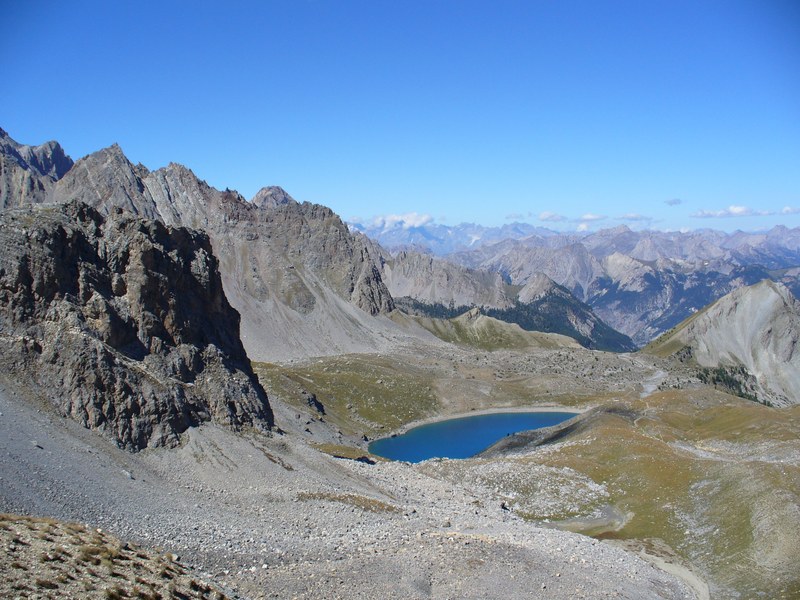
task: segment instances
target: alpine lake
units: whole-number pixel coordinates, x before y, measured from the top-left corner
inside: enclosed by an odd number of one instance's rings
[[[369,446],[370,453],[387,459],[415,463],[434,458],[460,459],[473,457],[508,435],[520,432],[554,426],[576,416],[575,412],[533,411],[529,412],[499,412],[448,419],[414,427],[403,433],[373,441]]]

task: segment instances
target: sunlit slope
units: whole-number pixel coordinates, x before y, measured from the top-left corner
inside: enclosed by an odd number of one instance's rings
[[[573,339],[561,334],[528,331],[513,323],[509,323],[484,315],[477,309],[473,309],[453,319],[441,319],[413,316],[408,318],[443,341],[482,350],[542,348],[550,349],[563,348],[577,348],[581,346]],[[404,319],[398,315],[396,319]]]
[[[800,577],[796,568],[800,555],[800,439],[800,407],[777,410],[701,387],[694,390],[665,392],[589,412],[568,428],[553,428],[549,435],[521,434],[514,443],[502,442],[484,458],[472,460],[460,479],[470,479],[469,471],[493,473],[483,483],[498,490],[514,508],[531,519],[563,520],[566,527],[592,535],[622,540],[638,540],[637,544],[692,566],[711,587],[712,597],[754,597],[761,592],[772,598],[796,598],[800,591]],[[555,491],[541,489],[522,474],[532,473],[542,482],[541,468],[553,469],[562,480]]]
[[[647,346],[644,351],[662,357],[674,355],[694,360],[701,367],[743,367],[756,381],[754,389],[759,400],[778,406],[783,406],[800,403],[800,355],[795,351],[800,335],[800,302],[781,284],[766,280],[755,285],[734,291],[691,317]]]

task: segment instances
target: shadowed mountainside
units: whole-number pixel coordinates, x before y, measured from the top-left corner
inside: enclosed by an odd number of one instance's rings
[[[15,207],[31,203],[40,203],[46,200],[54,185],[74,164],[57,142],[52,141],[36,146],[27,146],[16,142],[0,127],[0,208]]]
[[[417,316],[452,319],[473,307],[479,307],[486,315],[507,323],[519,325],[523,330],[559,334],[572,337],[585,347],[611,351],[634,351],[636,347],[632,340],[609,326],[587,305],[579,300],[568,290],[543,274],[534,274],[524,286],[515,286],[505,282],[499,273],[467,268],[442,259],[409,251],[403,251],[393,256],[380,255],[383,277],[400,308]]]

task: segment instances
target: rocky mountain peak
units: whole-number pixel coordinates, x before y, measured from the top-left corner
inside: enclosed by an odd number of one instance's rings
[[[140,175],[141,169],[137,169],[127,158],[118,143],[83,157],[77,161],[67,174],[57,182],[48,198],[49,202],[60,203],[77,200],[95,207],[101,212],[107,214],[116,207],[149,219],[159,218],[158,209],[152,199],[147,193]]]
[[[51,141],[31,149],[29,163],[36,168],[39,172],[56,180],[60,179],[71,169],[74,164],[72,160],[65,152],[58,142]]]
[[[286,356],[287,351],[318,354],[372,348],[383,342],[374,335],[372,316],[393,310],[393,298],[382,281],[378,261],[371,244],[352,233],[329,208],[312,203],[297,203],[282,189],[275,187],[263,189],[257,203],[247,202],[236,190],[216,190],[183,165],[175,163],[151,172],[141,165],[133,166],[117,144],[82,158],[59,181],[40,184],[38,195],[30,193],[30,186],[16,185],[13,206],[42,202],[61,203],[78,200],[96,208],[101,214],[110,214],[115,208],[174,227],[183,226],[205,231],[221,264],[227,299],[241,312],[244,344],[255,360]],[[339,328],[342,322],[358,323],[358,327]],[[9,154],[0,140],[2,158]]]
[[[56,182],[64,176],[74,164],[58,143],[53,141],[37,146],[30,146],[17,143],[3,130],[0,139],[0,208],[15,206],[31,203],[40,203],[45,201]]]
[[[518,300],[523,303],[529,303],[555,291],[559,286],[551,279],[546,275],[542,273],[535,273],[523,287],[518,294]]]
[[[292,198],[284,189],[278,186],[267,186],[260,189],[251,200],[253,204],[262,208],[272,208],[283,205],[292,203],[297,204],[297,201]]]

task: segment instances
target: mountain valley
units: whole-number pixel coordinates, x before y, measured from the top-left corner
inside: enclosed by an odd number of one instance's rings
[[[454,241],[420,252],[421,238],[369,238],[322,205],[296,201],[280,187],[264,187],[249,201],[233,190],[216,190],[177,163],[154,171],[131,163],[116,145],[73,162],[57,143],[22,146],[0,129],[0,341],[0,511],[25,516],[0,519],[0,534],[6,547],[0,593],[54,598],[80,588],[89,598],[175,592],[191,597],[405,598],[500,597],[597,598],[797,598],[800,528],[800,359],[797,354],[800,232],[783,228],[764,234],[634,232],[622,227],[581,236],[520,227],[504,231],[469,230],[488,241]],[[508,436],[474,458],[406,464],[370,455],[368,442],[434,420],[483,412],[560,409],[581,413],[560,426]],[[126,562],[140,560],[140,580]]]

